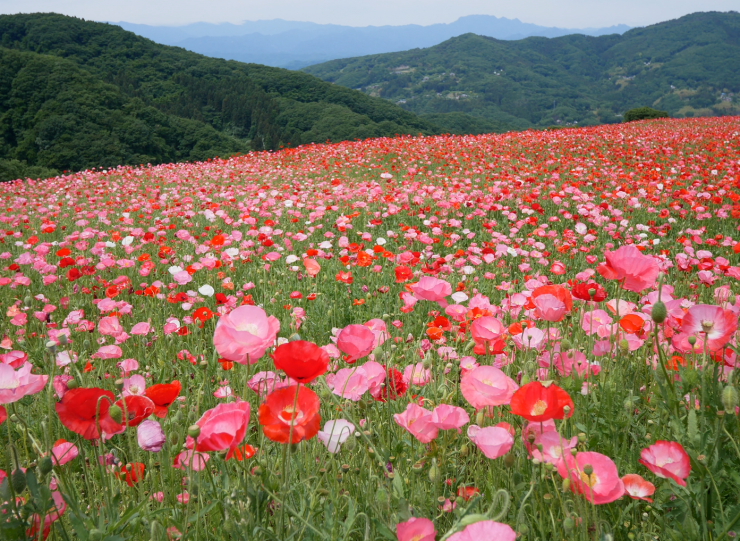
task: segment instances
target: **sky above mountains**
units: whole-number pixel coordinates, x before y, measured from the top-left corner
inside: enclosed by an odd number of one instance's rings
[[[449,23],[462,16],[474,14],[484,14],[512,18],[541,25],[568,28],[600,27],[621,24],[632,26],[643,26],[675,18],[697,11],[727,11],[740,9],[740,0],[520,0],[513,2],[506,0],[375,0],[269,0],[154,0],[7,0],[0,0],[0,13],[55,12],[99,21],[126,22],[154,25],[182,25],[200,21],[216,23],[280,18],[284,19],[356,26]]]

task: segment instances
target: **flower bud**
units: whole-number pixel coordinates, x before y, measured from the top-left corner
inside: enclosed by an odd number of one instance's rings
[[[629,352],[629,342],[625,339],[621,339],[619,342],[619,347],[620,351],[624,354]]]
[[[108,413],[112,420],[116,422],[117,424],[121,424],[122,420],[122,411],[120,407],[115,404],[109,407]]]
[[[433,461],[432,465],[429,470],[428,475],[429,479],[431,482],[435,482],[439,477],[440,472],[438,467],[436,463],[436,461]]]
[[[505,467],[510,468],[514,467],[515,461],[515,457],[513,453],[507,453],[504,458],[504,463]]]
[[[738,406],[738,393],[736,389],[731,385],[727,385],[723,390],[721,396],[721,400],[726,412],[733,413],[735,408]]]
[[[573,529],[575,525],[575,521],[570,517],[566,517],[563,521],[563,528],[566,533],[570,533]]]
[[[587,475],[590,476],[593,472],[593,468],[590,464],[586,464],[583,468],[583,472]]]
[[[197,424],[192,424],[188,429],[188,435],[192,438],[197,438],[200,434],[201,429],[200,428]]]
[[[485,418],[485,414],[483,410],[479,410],[476,415],[476,424],[479,426],[483,425]]]
[[[53,465],[52,461],[50,457],[47,456],[42,458],[39,462],[39,471],[44,475],[46,475],[52,471]]]
[[[697,340],[695,336],[692,335],[687,338],[687,342],[693,347],[695,345]]]
[[[572,349],[572,344],[569,339],[565,338],[560,342],[560,350],[562,351],[566,351]]]
[[[77,381],[78,380],[72,379],[66,382],[67,389],[73,389],[78,388],[79,385]]]
[[[468,456],[469,454],[469,448],[467,444],[463,444],[460,448],[459,452],[459,456],[464,458]]]
[[[294,333],[289,336],[288,341],[291,342],[296,341],[300,341],[301,339],[300,335],[296,333]]]
[[[653,304],[651,311],[651,317],[654,322],[660,324],[666,320],[667,316],[667,309],[665,303],[659,300]]]
[[[16,495],[21,493],[25,490],[26,486],[26,476],[24,472],[18,466],[11,474],[11,485],[16,494]]]
[[[564,478],[562,481],[562,490],[563,492],[567,492],[570,488],[571,482],[569,478]]]
[[[582,432],[577,435],[579,444],[580,443],[585,443],[587,438],[586,434]]]

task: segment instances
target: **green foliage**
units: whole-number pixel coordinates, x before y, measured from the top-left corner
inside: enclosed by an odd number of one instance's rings
[[[307,74],[204,57],[178,48],[159,45],[114,26],[53,14],[0,16],[0,179],[49,176],[59,171],[130,164],[199,160],[299,144],[401,134],[437,133],[437,127],[388,102],[324,82]]]
[[[661,111],[648,107],[640,107],[624,112],[624,121],[628,122],[640,120],[663,118],[669,118],[669,114],[665,111]]]
[[[648,27],[630,30],[624,34],[595,37],[572,35],[551,39],[535,37],[517,41],[502,41],[472,34],[461,35],[431,48],[337,60],[307,67],[302,70],[328,81],[400,103],[403,108],[421,115],[459,113],[503,123],[515,129],[556,125],[589,125],[621,121],[624,111],[649,104],[674,116],[740,115],[737,95],[740,91],[740,74],[735,68],[740,62],[740,14],[711,12],[694,14]],[[455,122],[432,117],[443,128]]]

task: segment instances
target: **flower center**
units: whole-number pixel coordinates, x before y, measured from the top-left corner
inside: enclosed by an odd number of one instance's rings
[[[259,331],[259,326],[254,323],[245,323],[236,327],[238,331],[246,332],[253,335],[257,335]]]
[[[713,321],[703,320],[701,323],[701,325],[703,332],[708,333],[712,330],[714,326],[714,322]]]
[[[287,424],[290,424],[292,419],[294,425],[303,418],[303,413],[299,410],[295,410],[292,405],[290,406],[286,406],[278,415],[279,419]]]
[[[585,484],[590,488],[593,488],[596,484],[598,480],[595,474],[593,473],[589,474],[588,476],[585,472],[581,471],[580,473],[581,481]]]
[[[547,403],[543,400],[538,400],[533,406],[530,412],[530,415],[537,416],[544,414],[548,407]]]

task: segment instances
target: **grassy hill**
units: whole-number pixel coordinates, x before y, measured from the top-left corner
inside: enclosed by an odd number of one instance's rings
[[[118,27],[54,14],[0,16],[0,181],[21,176],[46,176],[59,172],[97,166],[195,160],[297,144],[405,134],[436,133],[439,127],[387,101],[324,82],[308,74],[206,57],[177,48],[159,45]]]
[[[648,105],[667,111],[674,116],[740,114],[740,15],[739,13],[698,13],[625,33],[596,37],[573,35],[550,39],[534,37],[516,41],[503,41],[468,33],[430,48],[339,60],[308,67],[303,70],[328,81],[395,102],[406,109],[445,125],[445,113],[461,113],[519,128],[554,125],[584,125],[620,121],[622,112],[631,108]]]

